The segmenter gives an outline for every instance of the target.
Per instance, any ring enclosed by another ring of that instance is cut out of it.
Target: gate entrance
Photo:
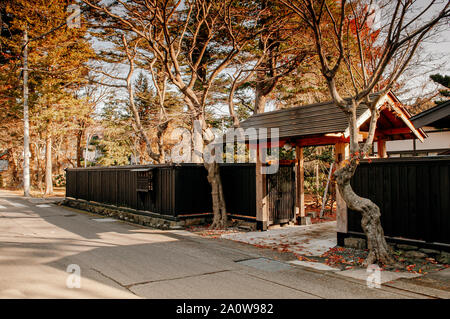
[[[266,186],[267,201],[269,217],[269,224],[278,224],[287,223],[295,220],[295,200],[296,196],[295,181],[295,168],[294,164],[284,164],[279,166],[278,172],[274,174],[269,174],[265,176],[267,181]]]

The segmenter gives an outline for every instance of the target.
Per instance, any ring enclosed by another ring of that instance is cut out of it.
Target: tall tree
[[[174,120],[178,114],[174,114],[177,110],[173,107],[175,95],[168,91],[168,82],[163,66],[153,54],[150,46],[131,30],[121,19],[133,19],[133,13],[145,14],[140,6],[131,1],[127,5],[120,16],[110,15],[110,10],[120,9],[124,3],[112,2],[105,7],[106,11],[99,9],[100,1],[84,1],[88,5],[85,9],[88,13],[93,37],[103,42],[108,49],[98,49],[97,59],[100,63],[90,70],[99,77],[92,83],[101,84],[116,89],[124,89],[128,96],[128,107],[134,123],[133,127],[140,138],[142,145],[151,161],[161,163],[166,161],[165,156],[164,137],[170,122]],[[141,109],[143,100],[139,98],[134,82],[137,77],[145,77],[146,84],[153,97],[145,102],[146,107],[153,112],[145,112]],[[117,75],[117,69],[125,69],[129,70],[125,76]],[[156,128],[156,139],[152,136],[153,131],[149,131],[149,125]],[[151,84],[147,80],[151,78]]]
[[[254,21],[258,31],[254,39],[235,60],[231,67],[234,72],[230,74],[231,84],[228,90],[227,101],[234,128],[239,126],[239,118],[235,110],[235,102],[249,110],[251,114],[261,113],[265,111],[267,101],[273,101],[277,99],[274,93],[283,93],[277,90],[277,86],[284,87],[280,84],[283,80],[285,85],[291,73],[296,73],[299,77],[303,76],[304,64],[311,58],[313,51],[311,38],[306,28],[296,15],[289,11],[277,1],[259,1],[254,10],[259,12]],[[244,101],[250,89],[254,90],[254,102]],[[281,105],[276,103],[277,108]]]
[[[255,21],[258,12],[254,11],[249,17],[249,10],[234,10],[233,1],[227,0],[216,1],[202,0],[182,1],[176,2],[167,0],[161,1],[129,1],[125,4],[119,5],[114,10],[110,7],[102,6],[99,1],[82,0],[87,4],[112,18],[125,29],[133,32],[133,37],[129,38],[123,37],[127,57],[131,65],[136,56],[138,50],[137,41],[144,41],[151,52],[150,59],[163,66],[164,74],[172,85],[176,87],[183,96],[192,123],[199,123],[201,133],[193,135],[193,150],[191,158],[193,162],[202,162],[203,147],[213,141],[214,137],[207,123],[206,108],[211,88],[220,75],[241,51],[254,37],[254,33],[250,33],[248,29],[255,29],[251,22]],[[212,191],[214,218],[212,227],[222,227],[226,225],[227,216],[220,178],[218,165],[214,160],[213,163],[204,163],[208,173],[208,179],[211,185]]]
[[[102,135],[100,140],[98,146],[103,155],[99,158],[98,163],[105,166],[126,165],[130,164],[130,155],[134,156],[134,158],[138,158],[139,136],[137,136],[133,128],[133,120],[131,115],[127,108],[120,106],[124,103],[115,99],[114,99],[106,103],[106,104],[102,109],[100,115],[101,119],[101,123],[97,123],[102,127]]]
[[[359,163],[371,150],[375,134],[376,125],[379,115],[378,104],[383,102],[386,94],[393,87],[408,65],[420,44],[437,24],[448,22],[450,3],[440,4],[435,1],[430,1],[426,4],[410,0],[386,1],[377,2],[380,11],[375,13],[371,9],[372,1],[298,0],[280,0],[306,23],[314,34],[316,53],[320,62],[321,72],[326,82],[333,101],[347,117],[350,131],[350,159],[344,166],[335,171],[335,175],[339,191],[349,208],[362,214],[362,227],[368,240],[369,255],[365,261],[366,265],[376,262],[387,264],[395,263],[385,239],[380,220],[381,213],[379,207],[369,199],[358,196],[352,189],[350,181]],[[369,133],[366,141],[360,145],[358,141],[357,109],[361,103],[366,104],[371,112]],[[350,76],[353,86],[350,96],[346,99],[342,95],[343,90],[337,84],[337,80],[345,72]],[[381,22],[378,30],[367,21],[375,14],[381,14]],[[368,63],[368,56],[373,52],[377,53],[372,64]],[[434,15],[425,21],[421,17],[425,15]],[[357,45],[348,45],[349,41]],[[378,94],[372,95],[376,89]]]
[[[74,104],[80,105],[84,102],[76,98],[75,93],[82,88],[85,83],[86,70],[84,65],[91,55],[90,45],[84,38],[86,29],[82,27],[69,29],[64,23],[68,15],[66,11],[67,3],[55,0],[44,1],[38,0],[32,2],[20,0],[11,0],[6,3],[5,11],[10,18],[8,28],[14,36],[1,39],[9,48],[12,81],[15,90],[11,90],[8,94],[13,104],[21,101],[14,99],[17,91],[21,89],[22,84],[16,81],[20,66],[23,47],[22,35],[26,29],[29,40],[27,44],[29,77],[29,103],[32,125],[41,132],[46,144],[46,161],[45,170],[46,194],[52,193],[52,139],[56,134],[60,134],[61,127],[66,127],[72,124],[72,118],[79,109]]]
[[[441,104],[447,101],[450,97],[450,76],[446,75],[436,74],[434,74],[429,77],[436,83],[441,85],[446,88],[444,89],[439,90],[440,95],[444,98],[447,98],[444,100],[438,100],[434,102],[438,105]]]

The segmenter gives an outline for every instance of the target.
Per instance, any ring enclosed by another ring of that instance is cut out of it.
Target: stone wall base
[[[62,205],[117,219],[150,227],[164,230],[175,229],[183,229],[181,228],[197,225],[206,225],[211,223],[213,215],[211,214],[202,214],[199,216],[185,216],[177,217],[136,210],[124,207],[119,207],[111,205],[69,198],[67,198],[60,203]],[[255,222],[237,219],[233,218],[233,216],[229,216],[230,226],[239,227],[249,230],[255,230],[256,226]]]
[[[406,256],[410,256],[418,258],[420,256],[423,258],[429,257],[434,258],[439,262],[445,264],[450,264],[450,246],[442,243],[430,243],[398,238],[393,238],[386,236],[385,237],[388,244],[394,251],[403,251]],[[337,242],[338,246],[359,249],[366,249],[367,246],[364,234],[354,233],[345,233],[337,232]]]
[[[140,211],[128,208],[120,207],[81,200],[71,199],[66,198],[62,203],[62,205],[110,217],[129,222],[164,230],[175,229],[180,229],[187,226],[210,223],[212,218],[208,216],[202,217],[178,219],[172,216],[164,216],[148,212]]]

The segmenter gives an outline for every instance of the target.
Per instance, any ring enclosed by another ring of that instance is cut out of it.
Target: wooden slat
[[[385,160],[375,160],[371,163],[361,162],[352,180],[352,186],[355,192],[364,197],[368,197],[380,207],[382,225],[387,236],[404,238],[406,240],[421,240],[432,243],[450,244],[450,233],[449,208],[450,157],[437,157],[433,158],[424,158]],[[359,225],[360,219],[357,213],[351,212],[349,216],[349,231],[363,233]]]

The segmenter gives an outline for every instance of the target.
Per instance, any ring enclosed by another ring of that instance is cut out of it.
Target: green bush
[[[60,174],[55,177],[54,182],[55,186],[60,187],[66,186],[66,181],[65,174]]]

